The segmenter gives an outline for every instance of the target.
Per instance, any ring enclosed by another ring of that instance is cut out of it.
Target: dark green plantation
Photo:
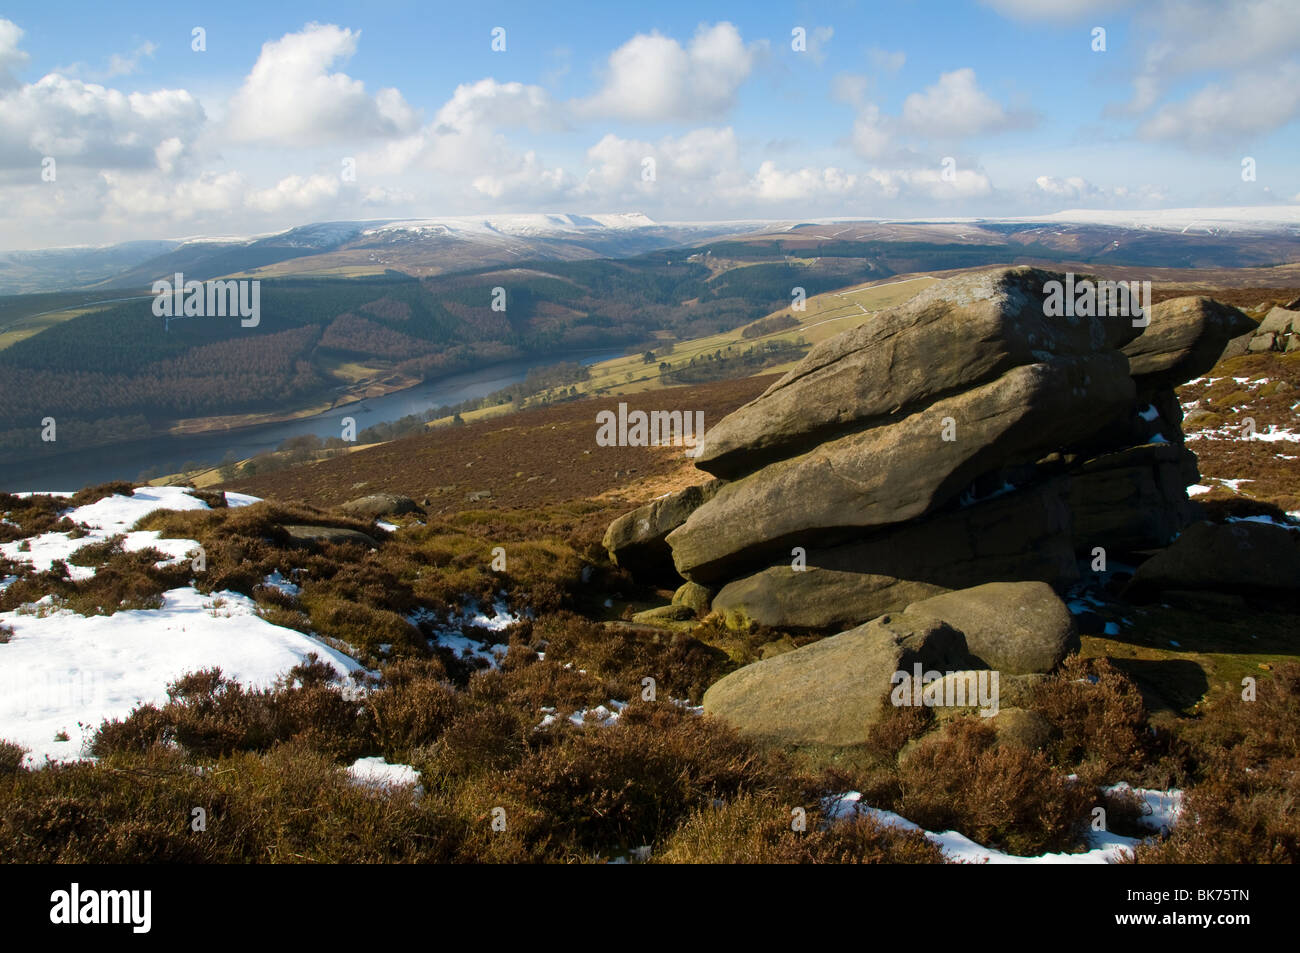
[[[63,321],[0,352],[0,454],[17,457],[40,446],[39,420],[55,417],[63,440],[85,447],[146,436],[177,420],[222,415],[291,411],[333,399],[341,382],[329,372],[339,361],[355,361],[410,381],[427,380],[501,361],[591,348],[636,346],[663,332],[679,339],[729,330],[786,304],[795,285],[812,294],[849,283],[863,275],[841,261],[821,269],[775,262],[712,274],[704,264],[656,254],[625,261],[546,262],[419,279],[393,272],[375,277],[270,279],[262,281],[259,323],[245,328],[236,317],[155,317],[151,298],[125,302]]]

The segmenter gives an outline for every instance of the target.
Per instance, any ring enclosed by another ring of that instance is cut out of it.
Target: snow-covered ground
[[[419,786],[419,773],[414,767],[403,764],[389,764],[381,757],[362,757],[352,764],[347,770],[353,782],[361,786],[381,791],[402,787]]]
[[[982,846],[956,831],[931,832],[893,812],[874,808],[862,803],[860,792],[852,791],[826,799],[826,814],[832,821],[845,820],[857,816],[867,817],[885,826],[910,831],[919,831],[939,848],[949,862],[963,863],[1012,864],[1104,864],[1117,863],[1132,853],[1141,840],[1103,831],[1089,830],[1087,840],[1089,850],[1079,853],[1052,853],[1029,857],[1018,856]],[[1146,789],[1132,789],[1122,782],[1107,791],[1131,790],[1144,802],[1149,813],[1138,822],[1145,828],[1156,832],[1172,830],[1182,811],[1182,791],[1163,792]]]
[[[464,635],[464,629],[468,627],[481,628],[493,632],[502,632],[510,626],[521,621],[522,617],[511,613],[504,601],[498,601],[492,608],[493,615],[489,616],[474,603],[469,604],[457,615],[451,615],[444,621],[439,615],[428,609],[422,608],[408,615],[407,620],[414,626],[432,630],[431,644],[449,649],[459,657],[472,657],[485,661],[493,668],[497,667],[508,652],[508,646],[500,643],[486,643]]]
[[[47,605],[36,611],[0,613],[0,624],[12,626],[13,636],[0,646],[0,738],[28,747],[27,764],[80,759],[84,746],[105,718],[125,717],[137,704],[166,702],[166,686],[184,673],[217,666],[228,676],[250,686],[265,687],[313,652],[345,676],[362,667],[354,660],[311,637],[261,620],[251,599],[232,591],[203,595],[190,586],[166,591],[161,608],[120,611],[112,615],[86,617]],[[132,524],[155,509],[187,510],[206,509],[208,505],[179,488],[142,488],[129,497],[117,495],[63,513],[89,529],[86,536],[71,540],[66,533],[47,533],[29,540],[30,551],[20,551],[18,541],[0,547],[7,557],[44,569],[81,546],[126,534],[125,549],[157,548],[174,559],[185,559],[199,546],[194,540],[161,540],[156,532],[130,532]],[[228,493],[227,505],[240,506],[258,501],[253,497]],[[79,576],[94,574],[91,567],[68,567]]]
[[[253,600],[232,591],[205,595],[190,587],[168,590],[161,609],[123,610],[109,616],[82,616],[64,609],[42,617],[18,612],[0,613],[0,621],[15,630],[7,644],[0,644],[0,737],[29,749],[28,764],[39,765],[46,760],[75,760],[104,719],[125,717],[138,704],[166,702],[166,685],[187,672],[219,666],[226,675],[247,685],[265,687],[313,652],[345,676],[362,667],[357,662],[302,633],[268,623],[257,615]]]
[[[87,534],[77,539],[63,532],[49,532],[24,540],[0,544],[0,553],[11,560],[31,564],[36,571],[47,571],[55,560],[66,561],[73,552],[86,545],[103,542],[117,535],[125,535],[122,546],[128,552],[152,547],[167,555],[170,561],[180,561],[196,551],[199,545],[195,540],[161,539],[158,532],[131,532],[131,528],[140,518],[157,509],[180,510],[208,509],[207,504],[177,487],[143,487],[136,490],[133,496],[111,495],[91,504],[66,510],[61,515],[86,528]],[[69,565],[69,575],[76,581],[94,576],[94,568]],[[228,494],[228,504],[232,506],[247,505],[257,499],[237,494]]]

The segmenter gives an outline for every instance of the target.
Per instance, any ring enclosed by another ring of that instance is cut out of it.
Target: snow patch
[[[852,791],[825,799],[826,813],[832,821],[848,820],[856,816],[869,818],[884,826],[901,830],[920,832],[940,849],[946,860],[953,863],[1018,864],[1113,864],[1128,858],[1141,840],[1103,831],[1089,831],[1086,840],[1088,849],[1081,853],[1051,853],[1029,857],[1013,855],[982,846],[956,831],[930,832],[895,813],[862,805],[860,792]],[[1159,792],[1144,789],[1132,789],[1144,800],[1151,812],[1142,825],[1153,830],[1171,828],[1181,813],[1182,795],[1179,791]],[[1125,783],[1114,788],[1128,788]]]
[[[345,677],[362,667],[354,660],[307,635],[269,623],[257,615],[255,602],[239,593],[223,592],[205,595],[188,586],[165,592],[160,609],[123,610],[109,616],[82,616],[64,609],[40,616],[16,612],[0,613],[0,622],[12,626],[14,634],[7,644],[0,644],[0,736],[28,748],[27,764],[38,766],[45,760],[66,761],[84,757],[83,749],[104,719],[125,717],[141,703],[165,704],[166,686],[184,673],[219,666],[226,676],[253,687],[265,687],[313,653]]]
[[[422,788],[419,784],[420,777],[418,772],[413,766],[402,764],[388,764],[383,757],[376,756],[359,759],[346,769],[351,779],[357,785],[380,791],[385,791],[403,787],[415,787],[416,791],[422,793]]]

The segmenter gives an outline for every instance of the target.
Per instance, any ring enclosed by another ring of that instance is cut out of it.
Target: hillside
[[[15,458],[52,450],[66,452],[167,431],[183,424],[187,431],[230,425],[232,416],[289,417],[460,371],[517,358],[638,344],[660,330],[683,339],[735,327],[789,301],[789,288],[799,283],[812,294],[853,281],[853,264],[819,269],[775,263],[715,277],[701,264],[654,259],[635,262],[550,263],[546,266],[491,269],[422,281],[401,276],[343,280],[287,279],[266,282],[261,291],[261,320],[252,328],[233,318],[168,320],[153,316],[148,299],[64,319],[0,351],[0,364],[8,384],[0,397],[0,454]],[[50,449],[28,422],[49,417],[58,420],[60,444]]]
[[[1104,535],[1112,562],[1100,571],[1081,555],[1074,580],[1001,598],[996,615],[1027,651],[1055,631],[1063,640],[1029,675],[1010,657],[992,719],[959,702],[913,707],[873,696],[860,660],[824,673],[816,687],[751,691],[740,709],[719,701],[729,686],[839,651],[862,633],[922,626],[918,653],[957,637],[974,649],[982,623],[957,611],[980,587],[943,592],[942,624],[909,605],[854,629],[746,619],[705,584],[647,577],[614,527],[653,534],[724,497],[705,469],[729,457],[732,435],[750,419],[776,434],[776,374],[569,401],[436,429],[209,491],[105,485],[66,498],[0,495],[0,657],[21,658],[23,677],[0,696],[0,765],[0,851],[17,860],[161,861],[785,861],[1077,863],[1295,860],[1284,756],[1300,722],[1300,660],[1285,564],[1244,566],[1230,546],[1195,591],[1165,585],[1155,598],[1134,588],[1179,542],[1149,539],[1145,511],[1173,505],[1187,533],[1240,533],[1289,555],[1298,498],[1288,450],[1297,429],[1298,353],[1260,345],[1220,359],[1192,345],[1204,335],[1286,336],[1290,312],[1269,314],[1270,331],[1231,309],[1178,298],[1154,314],[1155,348],[1178,358],[1173,370],[1138,346],[1113,369],[1152,391],[1119,393],[1115,433],[1098,411],[1029,427],[1033,455],[1074,433],[1105,432],[1096,460],[1162,460],[1183,441],[1198,454],[1201,484],[1137,488],[1146,509],[1098,483],[1105,519],[1086,521],[1085,545]],[[996,469],[1001,490],[974,489],[935,511],[949,522],[1017,506],[1022,517],[1069,466],[1071,485],[1089,486],[1094,461],[1072,453],[1041,458],[1042,473]],[[600,446],[595,416],[622,403],[632,410],[702,411],[710,434],[697,456],[677,446]],[[927,286],[916,306],[932,325],[908,321],[907,304],[876,317],[907,334],[946,333],[983,275]],[[889,388],[929,386],[906,362],[935,355],[899,344],[878,374],[838,372],[818,385],[893,405]],[[782,730],[825,721],[853,734],[853,743],[781,744],[754,732],[754,705],[783,698]],[[194,840],[170,819],[189,803],[209,804],[212,837]],[[759,513],[693,545],[734,546],[767,526]],[[855,360],[854,328],[825,338],[809,360]],[[1093,361],[1103,335],[1078,334],[1056,345],[1063,360]],[[799,518],[837,490],[823,479],[820,494],[786,493],[779,507]],[[936,481],[942,443],[910,441],[910,458],[933,457],[912,482]],[[64,690],[71,658],[97,672],[97,691]],[[924,419],[925,407],[865,430],[873,438]],[[940,560],[963,550],[957,536],[935,536],[926,551]],[[57,806],[75,793],[88,824],[70,828]],[[887,561],[901,575],[915,553],[898,536]],[[976,360],[939,367],[985,388]],[[1027,518],[1000,522],[992,538],[1033,530]],[[951,345],[973,356],[997,339],[988,334]],[[807,542],[810,566],[832,540],[821,532]],[[823,436],[815,454],[838,454],[843,436]],[[692,554],[674,535],[681,569],[693,573]],[[112,651],[130,646],[132,666],[112,666]],[[754,474],[785,465],[766,452]],[[885,528],[907,535],[926,515]],[[840,609],[876,591],[842,593]],[[816,414],[817,405],[798,399],[785,407]],[[1230,587],[1251,577],[1249,599]],[[871,467],[872,453],[840,464]],[[790,826],[795,807],[812,823]],[[846,520],[853,500],[829,514]],[[878,492],[865,477],[858,498]]]

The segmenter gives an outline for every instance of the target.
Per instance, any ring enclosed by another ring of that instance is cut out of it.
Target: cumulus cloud
[[[13,72],[23,67],[29,59],[28,54],[18,48],[23,32],[14,22],[0,18],[0,90],[18,85],[18,81]]]
[[[1035,118],[1027,114],[1009,112],[979,88],[974,69],[964,68],[939,75],[939,80],[922,91],[913,93],[905,99],[900,117],[888,115],[866,98],[870,83],[866,77],[855,74],[840,74],[833,83],[833,95],[838,99],[855,106],[857,110],[849,142],[854,152],[865,160],[883,160],[892,156],[896,163],[917,152],[906,144],[911,140],[955,140],[970,136],[995,133],[1031,124]]]
[[[938,82],[917,93],[908,96],[903,105],[902,120],[911,131],[936,138],[956,138],[998,132],[1029,124],[1030,117],[1009,112],[979,88],[974,69],[962,68],[941,74]]]
[[[1300,21],[1292,0],[1234,0],[1229,11],[1220,0],[1164,0],[1142,7],[1138,14],[1139,36],[1147,38],[1140,65],[1132,80],[1132,94],[1119,110],[1141,116],[1156,107],[1174,86],[1197,73],[1212,71],[1219,75],[1191,97],[1205,93],[1204,104],[1234,84],[1236,71],[1254,72],[1263,63],[1294,67],[1300,44]],[[1158,138],[1180,138],[1157,130]]]
[[[1063,178],[1042,175],[1035,178],[1035,184],[1038,190],[1048,195],[1074,200],[1090,197],[1098,192],[1096,187],[1082,177],[1074,176]]]
[[[590,165],[578,194],[612,197],[651,193],[698,194],[695,187],[706,182],[730,186],[740,177],[740,147],[733,129],[728,128],[698,128],[680,137],[666,136],[654,143],[607,134],[586,152]]]
[[[859,181],[858,176],[834,167],[781,170],[772,161],[764,161],[749,182],[753,196],[760,201],[813,201],[824,198],[848,196],[856,191]]]
[[[406,136],[381,142],[358,157],[358,167],[367,175],[397,176],[414,171],[430,171],[461,179],[471,194],[504,199],[507,195],[519,198],[530,180],[537,185],[540,195],[551,194],[563,175],[556,170],[546,169],[535,151],[521,152],[499,131],[503,128],[553,129],[562,127],[564,110],[542,87],[515,82],[505,83],[489,78],[458,86],[448,100],[438,109],[432,122]]]
[[[556,107],[546,90],[537,85],[527,85],[517,82],[502,83],[490,77],[476,82],[458,86],[451,97],[439,110],[433,123],[435,130],[442,132],[466,133],[474,130],[502,126],[518,126],[536,129],[554,125],[558,120]]]
[[[248,186],[242,176],[234,171],[202,173],[192,178],[165,182],[156,176],[128,171],[105,170],[99,174],[107,188],[104,200],[104,218],[110,221],[129,221],[147,218],[156,223],[168,221],[210,221],[211,215],[223,216],[240,207]]]
[[[204,110],[187,90],[162,90],[131,94],[51,73],[37,82],[0,92],[0,165],[11,167],[38,163],[42,156],[54,156],[58,161],[101,167],[146,167],[158,164],[158,148],[168,140],[190,143],[205,122]],[[174,164],[181,151],[170,145],[163,153],[169,164]]]
[[[1273,69],[1242,74],[1224,84],[1210,83],[1183,100],[1163,106],[1139,127],[1139,134],[1145,139],[1177,141],[1187,145],[1217,147],[1227,150],[1246,148],[1249,138],[1272,130],[1300,117],[1300,64],[1286,63]]]
[[[657,32],[637,35],[609,55],[602,88],[593,96],[574,105],[579,115],[654,121],[713,118],[723,114],[733,105],[738,88],[751,74],[762,43],[746,45],[736,27],[727,21],[700,27],[687,47]]]
[[[1234,0],[1228,7],[1220,0],[1164,0],[1159,4],[1144,8],[1142,23],[1152,36],[1148,57],[1163,71],[1174,73],[1211,69],[1236,68],[1294,54],[1300,46],[1300,18],[1293,0]]]
[[[553,201],[563,201],[574,184],[570,175],[561,168],[549,168],[541,161],[534,151],[530,150],[521,157],[511,169],[489,173],[475,177],[471,186],[482,195],[501,202],[516,202],[543,203]]]
[[[935,200],[945,201],[983,197],[992,193],[993,189],[991,181],[985,173],[973,169],[957,168],[948,176],[941,168],[918,168],[914,169],[873,169],[866,175],[877,183],[885,197],[894,200],[915,196]]]
[[[315,208],[337,198],[340,188],[340,177],[336,175],[315,174],[307,177],[294,174],[282,179],[270,188],[249,191],[244,200],[246,205],[259,212],[278,212],[286,210],[303,210]]]
[[[832,166],[783,166],[767,158],[755,168],[746,161],[735,132],[730,128],[705,128],[678,137],[666,136],[654,142],[624,139],[610,133],[588,150],[590,169],[580,185],[569,193],[571,198],[589,200],[601,208],[635,200],[643,208],[662,203],[670,208],[710,209],[715,214],[807,216],[850,209],[883,211],[886,204],[923,202],[942,210],[953,202],[986,196],[992,192],[992,183],[982,171],[958,168],[953,176],[945,176],[943,168],[894,168],[877,166],[863,173]],[[643,176],[645,158],[654,158],[655,178],[648,183]]]
[[[404,134],[416,126],[417,116],[396,88],[385,88],[370,96],[363,83],[341,72],[329,72],[332,66],[353,56],[361,32],[311,22],[301,31],[264,44],[258,60],[229,104],[227,128],[233,140],[293,146],[322,144]]]
[[[1152,185],[1130,186],[1099,186],[1080,176],[1058,177],[1040,174],[1034,181],[1033,193],[1037,198],[1051,200],[1058,209],[1068,203],[1076,207],[1119,207],[1150,206],[1165,201],[1166,195],[1162,188]]]

